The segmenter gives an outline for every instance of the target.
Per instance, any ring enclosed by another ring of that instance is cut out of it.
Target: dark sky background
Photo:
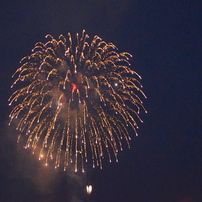
[[[78,0],[52,1],[42,0],[28,1],[11,1],[7,0],[0,3],[0,51],[1,55],[0,64],[1,71],[0,90],[1,97],[0,102],[1,109],[0,114],[1,133],[0,140],[0,201],[23,201],[55,202],[60,201],[126,202],[202,202],[202,154],[201,111],[201,72],[201,55],[202,51],[201,26],[202,19],[200,1],[172,0],[102,0],[98,1],[89,0],[85,1]],[[84,28],[91,38],[96,34],[108,42],[112,42],[122,51],[130,52],[133,56],[131,60],[132,68],[142,76],[142,83],[148,99],[144,102],[149,114],[141,114],[145,124],[140,124],[139,137],[134,137],[131,144],[131,149],[126,149],[119,155],[119,163],[105,163],[103,170],[96,169],[87,171],[87,176],[83,176],[51,170],[51,168],[45,170],[29,151],[24,151],[15,141],[16,133],[13,127],[7,127],[9,110],[7,99],[12,92],[10,86],[13,80],[11,76],[18,67],[21,58],[30,54],[35,43],[39,41],[45,42],[45,35],[49,33],[56,37],[62,34],[81,32]],[[82,185],[90,182],[93,186],[93,194],[89,197],[85,196]]]

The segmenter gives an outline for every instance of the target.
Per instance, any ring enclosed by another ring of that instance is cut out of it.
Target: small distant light
[[[118,87],[118,83],[115,83],[114,86],[117,87]]]
[[[87,194],[91,194],[92,192],[92,185],[86,185],[86,188]]]

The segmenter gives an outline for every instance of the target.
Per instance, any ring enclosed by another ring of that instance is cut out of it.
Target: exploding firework
[[[19,131],[18,143],[22,137],[26,137],[25,148],[32,148],[33,153],[37,153],[39,160],[43,158],[47,166],[49,162],[53,161],[56,169],[62,164],[65,171],[68,165],[73,164],[76,173],[80,164],[82,172],[84,172],[85,163],[89,161],[93,167],[98,167],[102,168],[103,159],[108,158],[110,162],[113,160],[118,161],[118,152],[123,149],[123,142],[125,141],[129,148],[129,142],[131,138],[128,132],[128,127],[132,127],[137,136],[136,128],[138,128],[136,120],[142,122],[139,116],[140,108],[146,112],[138,93],[146,97],[142,90],[142,86],[139,80],[141,77],[134,71],[129,68],[130,64],[129,62],[130,54],[126,52],[117,53],[117,47],[112,43],[108,43],[104,41],[98,36],[94,36],[91,42],[87,42],[89,37],[83,29],[80,37],[77,33],[75,42],[69,32],[67,38],[60,34],[58,40],[49,35],[45,37],[49,40],[45,43],[40,42],[36,43],[31,55],[21,59],[21,65],[16,71],[13,76],[18,75],[11,88],[16,84],[21,82],[20,88],[13,93],[9,99],[9,105],[13,104],[15,105],[10,114],[10,124],[15,118],[17,123],[16,129]]]

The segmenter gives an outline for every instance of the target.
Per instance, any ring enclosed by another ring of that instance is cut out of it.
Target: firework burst
[[[25,148],[32,148],[33,153],[37,153],[40,159],[44,159],[46,165],[53,160],[56,169],[62,164],[65,171],[69,164],[74,164],[76,173],[80,164],[82,172],[84,172],[85,163],[89,161],[92,163],[93,167],[97,166],[101,168],[103,159],[107,157],[111,163],[112,159],[118,161],[118,151],[123,149],[123,141],[125,141],[129,147],[130,136],[128,132],[128,127],[132,127],[137,136],[136,128],[138,128],[136,120],[142,122],[139,113],[141,108],[146,112],[138,93],[146,97],[142,90],[142,86],[138,79],[142,78],[134,71],[129,68],[130,64],[129,62],[130,54],[126,52],[118,53],[117,48],[114,44],[105,42],[99,36],[94,36],[91,42],[87,42],[89,38],[84,29],[80,37],[77,33],[75,42],[69,32],[67,39],[61,34],[57,40],[50,35],[45,36],[49,40],[45,44],[41,42],[36,43],[31,55],[22,58],[21,65],[14,74],[13,76],[18,75],[11,88],[16,84],[22,82],[21,87],[12,94],[9,99],[9,105],[13,104],[15,105],[10,114],[10,123],[17,118],[17,124],[16,128],[19,132],[18,141],[20,140],[21,136],[26,137]]]

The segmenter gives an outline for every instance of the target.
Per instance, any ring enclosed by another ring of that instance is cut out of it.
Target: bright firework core
[[[76,90],[77,89],[77,85],[76,84],[72,84],[72,90]]]
[[[62,165],[65,170],[71,163],[75,168],[75,173],[79,169],[84,172],[85,163],[89,162],[94,167],[102,167],[103,158],[108,158],[110,163],[113,159],[118,162],[118,152],[122,150],[124,141],[130,146],[129,142],[131,138],[128,132],[128,127],[132,128],[137,135],[137,121],[143,122],[139,116],[140,108],[146,112],[141,99],[138,94],[146,97],[142,90],[142,86],[139,80],[141,78],[136,72],[129,68],[130,64],[129,62],[130,54],[126,52],[117,53],[117,48],[114,44],[103,41],[100,37],[96,36],[90,42],[86,42],[89,38],[84,29],[79,37],[77,33],[75,43],[72,42],[72,37],[69,32],[67,39],[61,34],[58,39],[54,39],[51,35],[47,35],[48,41],[45,43],[40,42],[36,43],[31,55],[21,59],[21,67],[13,74],[18,76],[11,87],[20,82],[24,83],[24,87],[17,90],[9,97],[9,105],[13,104],[15,105],[10,114],[10,123],[16,118],[18,122],[16,128],[19,132],[18,141],[26,139],[25,148],[31,148],[33,152],[39,155],[39,159],[43,159],[46,165],[53,160],[56,168]]]

